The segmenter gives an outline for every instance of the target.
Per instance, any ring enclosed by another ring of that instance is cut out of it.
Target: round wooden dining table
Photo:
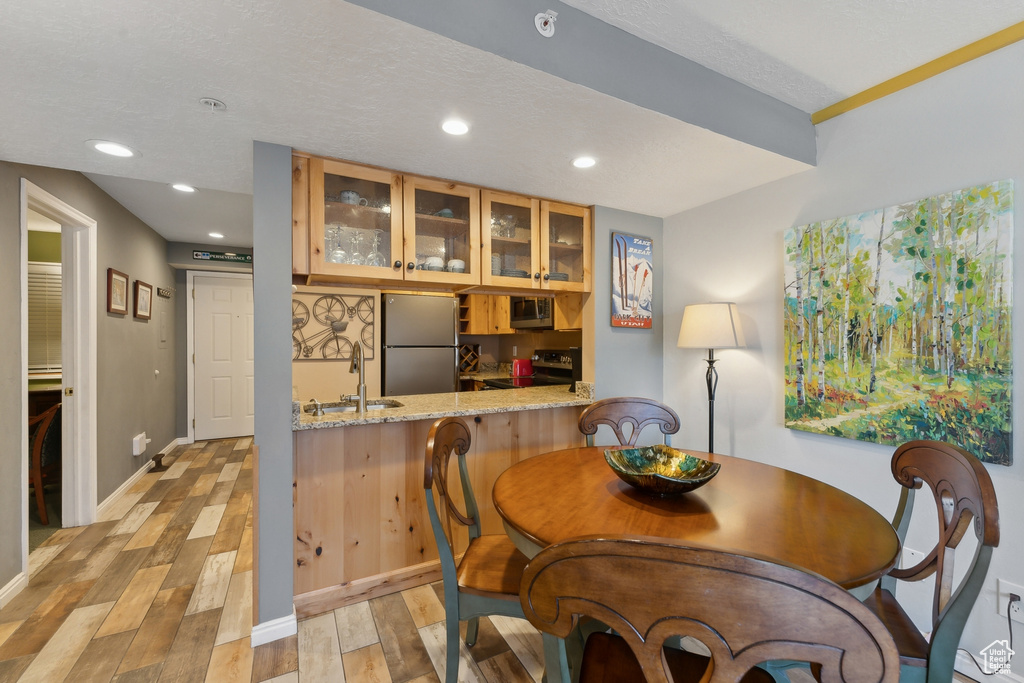
[[[500,475],[493,488],[493,502],[512,541],[530,558],[545,546],[579,536],[621,534],[659,537],[762,556],[821,574],[847,589],[868,585],[896,564],[901,545],[891,524],[869,505],[836,488],[812,478],[763,463],[723,455],[687,450],[691,455],[721,463],[719,473],[702,487],[677,497],[657,497],[640,491],[620,480],[604,459],[604,447],[583,447],[546,453],[518,462]]]

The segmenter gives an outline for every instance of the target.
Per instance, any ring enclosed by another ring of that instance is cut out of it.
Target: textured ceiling
[[[623,30],[701,64],[807,112],[811,113],[1024,20],[1024,3],[1017,0],[717,0],[562,0],[563,2]]]
[[[283,3],[276,0],[185,0],[181,2],[41,0],[30,3],[0,3],[0,159],[80,171],[170,240],[211,242],[206,233],[219,229],[233,246],[251,245],[251,140],[263,140],[321,154],[541,196],[663,217],[808,168],[801,163],[722,136],[338,0]],[[791,0],[764,3],[572,0],[569,4],[809,112],[1024,18],[1020,2],[977,2],[818,2]],[[85,147],[89,138],[114,139],[138,149],[142,156],[127,160],[105,157]],[[471,134],[455,139],[438,130],[441,118],[457,113],[473,124]],[[584,172],[571,168],[569,159],[584,152],[598,157],[599,165]],[[226,112],[212,113],[198,105],[200,97],[216,97],[229,105]],[[178,195],[167,185],[184,181],[201,189],[196,195]]]

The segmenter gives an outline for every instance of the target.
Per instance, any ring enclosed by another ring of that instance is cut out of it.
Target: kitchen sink
[[[344,412],[356,412],[358,408],[358,401],[343,401],[341,402],[327,402],[321,403],[321,408],[324,414]],[[368,399],[366,402],[366,411],[402,407],[403,403],[390,399]],[[304,406],[303,411],[311,414],[315,413],[315,405],[311,403]]]

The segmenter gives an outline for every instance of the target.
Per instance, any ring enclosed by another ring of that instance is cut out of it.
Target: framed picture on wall
[[[152,286],[137,279],[134,284],[134,317],[137,318],[147,320],[151,318],[152,291]]]
[[[129,279],[127,275],[112,268],[108,268],[107,277],[107,312],[115,314],[125,315],[128,310],[128,287]]]
[[[611,327],[641,329],[651,329],[653,318],[652,306],[653,284],[653,240],[647,237],[612,232],[612,266],[611,281],[612,285],[611,320]]]

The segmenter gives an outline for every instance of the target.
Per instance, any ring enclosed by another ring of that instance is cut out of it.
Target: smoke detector
[[[555,31],[554,23],[557,17],[557,11],[549,10],[546,12],[538,13],[535,18],[535,25],[539,33],[543,36],[549,38],[553,36]]]
[[[219,111],[223,111],[227,108],[225,102],[213,98],[205,97],[199,99],[200,105],[212,112]]]

